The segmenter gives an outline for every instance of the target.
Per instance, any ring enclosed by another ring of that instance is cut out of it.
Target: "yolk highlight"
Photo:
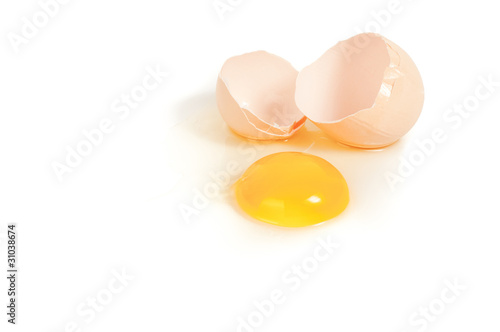
[[[235,184],[236,199],[240,207],[249,215],[259,220],[280,226],[295,227],[309,226],[323,222],[339,215],[346,207],[349,201],[349,194],[347,184],[343,176],[335,167],[325,160],[316,156],[299,152],[283,152],[270,155],[259,160],[250,166]]]

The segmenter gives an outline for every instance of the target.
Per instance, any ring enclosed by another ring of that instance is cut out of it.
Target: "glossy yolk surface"
[[[341,173],[327,161],[317,156],[299,152],[284,152],[270,155],[259,160],[252,164],[235,184],[235,193],[238,204],[247,214],[259,220],[280,226],[295,227],[314,225],[330,219],[340,214],[346,207],[349,201],[349,194],[347,184]]]

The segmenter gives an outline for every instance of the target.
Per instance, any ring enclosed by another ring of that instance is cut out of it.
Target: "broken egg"
[[[238,205],[249,215],[259,220],[279,226],[298,227],[314,225],[336,217],[345,209],[349,201],[349,192],[347,184],[343,176],[334,166],[324,159],[310,154],[299,152],[282,152],[269,155],[257,161],[249,167],[238,181],[234,185],[235,194]]]
[[[224,120],[231,129],[238,134],[247,138],[259,140],[270,140],[287,139],[303,125],[306,119],[295,104],[295,84],[298,72],[290,63],[278,56],[262,51],[258,51],[229,58],[224,64],[218,76],[216,94],[218,108]]]
[[[302,70],[297,77],[295,99],[298,107],[302,113],[328,135],[339,142],[351,146],[361,148],[379,148],[387,146],[397,141],[411,129],[416,122],[422,110],[424,98],[423,82],[416,66],[407,53],[394,43],[380,35],[372,33],[364,33],[341,42],[329,49],[316,61]]]

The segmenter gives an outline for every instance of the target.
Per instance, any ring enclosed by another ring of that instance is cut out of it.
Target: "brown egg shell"
[[[275,55],[262,51],[258,51],[233,57],[225,62],[219,74],[216,90],[216,98],[219,111],[224,120],[231,129],[238,134],[247,138],[259,140],[272,140],[287,139],[305,123],[306,118],[299,110],[295,103],[295,83],[298,72],[289,62]]]
[[[415,64],[406,52],[393,42],[377,34],[365,33],[341,42],[325,52],[320,58],[299,73],[296,88],[296,102],[300,110],[321,129],[332,138],[346,145],[362,148],[381,148],[394,143],[407,133],[416,122],[422,110],[424,99],[424,91],[422,79]]]

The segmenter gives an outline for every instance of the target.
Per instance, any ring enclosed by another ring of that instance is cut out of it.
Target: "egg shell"
[[[216,91],[216,98],[219,111],[224,120],[231,129],[238,134],[247,138],[259,140],[270,140],[287,139],[303,125],[306,119],[304,115],[300,112],[295,103],[295,83],[298,72],[289,62],[277,56],[264,51],[258,51],[229,58],[224,64],[218,76]]]
[[[408,54],[397,45],[384,37],[373,33],[364,33],[341,42],[328,50],[317,60],[299,73],[296,84],[296,102],[302,113],[333,139],[347,145],[362,148],[381,148],[396,142],[410,130],[416,122],[423,108],[424,94],[423,82],[417,67]]]

